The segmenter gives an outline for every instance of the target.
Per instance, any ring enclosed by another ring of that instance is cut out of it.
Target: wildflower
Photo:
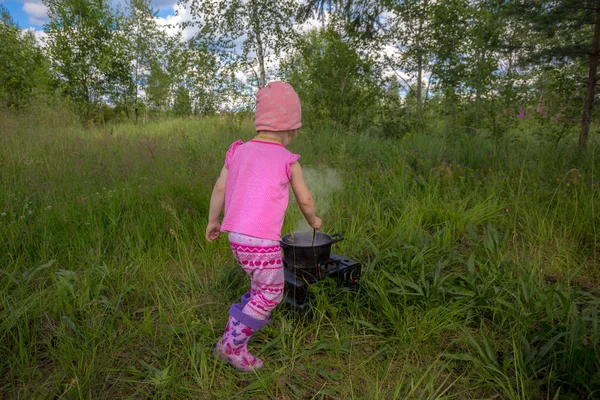
[[[49,210],[53,208],[51,207],[53,206],[49,205],[44,209]]]
[[[7,215],[6,212],[2,212],[0,215],[1,217],[5,217]]]

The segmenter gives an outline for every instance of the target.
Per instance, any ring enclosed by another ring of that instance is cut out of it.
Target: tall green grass
[[[196,120],[171,120],[139,126],[82,127],[65,112],[37,110],[33,116],[2,113],[0,120],[0,394],[7,398],[197,398],[549,399],[594,398],[600,396],[598,341],[598,232],[600,203],[597,179],[598,155],[580,156],[541,145],[525,134],[514,133],[500,146],[484,138],[432,128],[426,134],[389,140],[329,128],[302,132],[289,149],[302,155],[301,164],[317,169],[334,168],[343,180],[343,188],[332,194],[332,205],[323,216],[325,232],[340,232],[347,238],[334,249],[363,263],[362,287],[359,293],[337,292],[330,281],[314,285],[310,314],[302,315],[280,306],[273,325],[259,332],[250,346],[264,359],[266,367],[256,374],[241,374],[213,360],[210,352],[223,329],[229,304],[246,291],[247,279],[234,263],[225,239],[208,245],[203,238],[210,192],[230,142],[253,137],[251,121],[231,117]],[[301,214],[292,201],[283,231],[292,231]]]

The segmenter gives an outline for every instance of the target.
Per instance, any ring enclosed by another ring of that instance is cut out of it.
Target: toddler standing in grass
[[[241,304],[233,304],[229,310],[230,316],[223,335],[214,349],[214,356],[241,371],[253,371],[263,366],[262,361],[248,352],[247,345],[253,333],[269,323],[272,310],[283,300],[284,274],[280,243],[281,231],[288,202],[289,184],[291,184],[296,200],[309,225],[316,230],[321,228],[321,220],[315,214],[314,201],[305,183],[297,155],[290,152],[286,149],[301,126],[301,105],[297,94],[289,84],[273,81],[257,92],[255,122],[257,136],[246,143],[237,140],[230,146],[225,158],[225,164],[215,185],[211,198],[206,238],[210,243],[220,237],[220,232],[227,232],[233,255],[243,270],[249,275],[251,282],[250,291],[242,295]],[[224,216],[222,224],[218,221],[224,206]]]

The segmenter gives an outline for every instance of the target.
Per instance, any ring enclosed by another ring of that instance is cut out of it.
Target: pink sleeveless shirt
[[[226,155],[225,165],[228,170],[225,198],[224,217],[221,228],[222,232],[233,232],[271,240],[280,240],[282,227],[289,196],[289,184],[291,177],[291,165],[301,157],[290,152],[281,144],[252,140],[246,143],[239,141],[232,143]]]

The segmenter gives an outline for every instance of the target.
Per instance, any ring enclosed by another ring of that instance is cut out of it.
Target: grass
[[[446,133],[433,125],[426,134],[391,140],[327,129],[304,131],[290,147],[315,179],[328,168],[336,173],[312,182],[326,232],[340,232],[347,238],[334,249],[364,263],[360,293],[337,292],[330,281],[314,286],[311,313],[303,316],[281,306],[276,310],[275,324],[259,332],[250,345],[264,360],[266,367],[256,374],[242,374],[213,360],[210,352],[223,330],[229,305],[246,291],[247,279],[234,263],[225,239],[210,245],[203,240],[210,191],[231,141],[252,138],[252,122],[231,118],[163,121],[142,126],[82,127],[63,111],[36,110],[33,117],[4,113],[0,117],[0,395],[5,398],[291,398],[448,399],[591,399],[600,397],[598,299],[600,281],[597,238],[600,212],[596,154],[580,157],[539,144],[526,134],[513,132],[500,148],[482,137]],[[291,201],[283,232],[293,231],[302,214]]]

